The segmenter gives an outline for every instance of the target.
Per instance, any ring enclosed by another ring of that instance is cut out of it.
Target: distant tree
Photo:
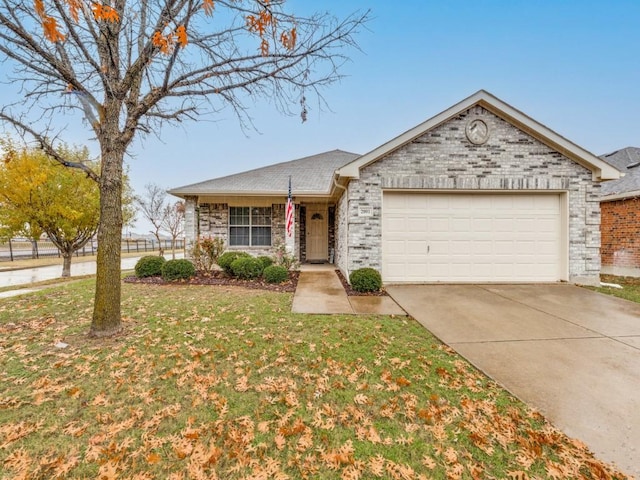
[[[73,253],[82,248],[96,234],[99,218],[99,192],[97,184],[80,171],[65,168],[40,149],[19,149],[9,146],[0,163],[0,222],[4,227],[5,235],[26,234],[35,242],[43,231],[59,250],[63,260],[62,277],[69,277]],[[81,162],[89,168],[98,169],[97,163],[90,161],[87,148],[60,147],[57,154],[74,162]]]
[[[321,101],[319,89],[339,79],[338,69],[345,60],[345,48],[356,46],[354,36],[367,19],[367,13],[352,15],[340,21],[327,13],[296,17],[286,10],[287,0],[112,0],[103,2],[82,0],[0,0],[0,51],[3,55],[3,76],[20,85],[23,96],[0,109],[0,119],[10,123],[26,136],[32,138],[51,156],[64,165],[81,169],[97,182],[100,190],[101,221],[99,226],[96,290],[90,336],[108,336],[121,329],[120,247],[122,228],[122,194],[124,157],[137,133],[157,133],[161,124],[199,118],[203,114],[215,114],[228,106],[244,124],[251,122],[244,105],[258,97],[267,98],[282,111],[290,114],[290,105],[299,105],[302,119],[307,115],[307,95],[315,93]],[[101,172],[96,172],[83,164],[69,161],[58,155],[54,143],[59,131],[53,129],[72,109],[79,109],[100,146]]]
[[[184,230],[185,209],[185,205],[184,201],[178,201],[173,204],[169,203],[164,207],[164,216],[162,224],[163,230],[168,233],[171,237],[172,258],[175,259],[175,255],[176,241],[179,236],[183,234]]]
[[[162,256],[164,254],[160,232],[163,230],[163,226],[167,212],[165,200],[167,195],[166,190],[156,184],[150,184],[145,185],[145,191],[143,195],[135,197],[135,201],[139,208],[143,218],[149,221],[153,228],[149,231],[155,236],[159,246],[159,255]]]

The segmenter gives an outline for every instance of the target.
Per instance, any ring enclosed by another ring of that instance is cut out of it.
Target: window
[[[229,214],[229,246],[271,246],[271,207],[230,207]]]

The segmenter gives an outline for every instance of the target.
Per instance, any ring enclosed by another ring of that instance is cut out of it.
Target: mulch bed
[[[383,289],[379,291],[375,292],[359,292],[352,289],[347,280],[339,270],[335,270],[337,275],[341,281],[344,288],[348,296],[388,296],[387,292]]]
[[[142,278],[138,278],[134,276],[124,277],[124,283],[131,283],[161,285],[207,285],[230,286],[238,286],[253,289],[258,289],[279,292],[295,292],[299,276],[299,272],[293,271],[289,273],[289,280],[279,284],[271,284],[266,282],[262,279],[246,280],[229,277],[223,271],[216,271],[209,273],[204,273],[200,272],[194,277],[188,280],[169,282],[164,280],[158,276]]]
[[[230,277],[226,275],[223,271],[214,271],[210,273],[199,272],[196,276],[188,280],[176,281],[170,282],[163,279],[159,276],[140,278],[133,276],[126,277],[122,280],[126,283],[148,284],[155,285],[203,285],[234,286],[278,292],[295,292],[300,272],[296,271],[289,272],[289,280],[279,284],[271,284],[266,282],[262,279],[246,280]],[[359,292],[352,289],[345,278],[339,270],[335,270],[348,296],[387,296],[386,291],[382,290],[378,292]]]

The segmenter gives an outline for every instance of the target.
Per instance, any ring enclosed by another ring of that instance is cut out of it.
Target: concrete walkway
[[[389,296],[347,296],[342,284],[336,273],[334,265],[303,265],[294,297],[291,311],[295,313],[318,314],[369,314],[392,315],[407,315]]]
[[[583,440],[600,459],[616,464],[623,472],[640,478],[640,304],[597,293],[580,287],[555,285],[420,285],[386,287],[389,294],[411,315],[435,335],[522,400],[542,413],[554,424],[570,436]]]

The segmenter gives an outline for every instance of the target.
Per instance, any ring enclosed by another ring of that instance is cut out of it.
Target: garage
[[[566,217],[563,193],[536,193],[526,192],[494,193],[457,192],[439,193],[384,191],[382,215],[382,274],[384,283],[458,282],[553,282],[567,279]]]

